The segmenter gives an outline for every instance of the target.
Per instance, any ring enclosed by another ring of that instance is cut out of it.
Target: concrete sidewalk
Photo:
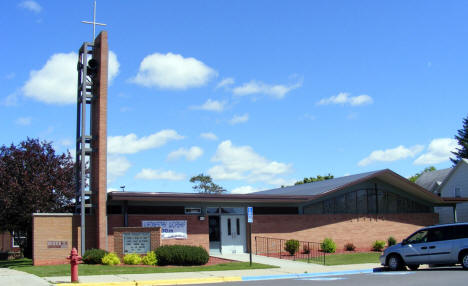
[[[171,285],[194,284],[241,281],[263,280],[313,276],[322,275],[330,275],[372,272],[374,268],[380,268],[380,264],[363,264],[332,266],[326,266],[266,257],[253,255],[253,262],[278,266],[278,268],[251,270],[213,271],[195,272],[164,273],[146,274],[131,274],[109,275],[87,276],[80,276],[80,283],[84,283],[84,285],[119,285],[123,286],[138,285]],[[70,276],[64,277],[47,277],[44,279],[51,283],[64,286],[70,283]],[[242,261],[249,261],[249,254],[233,254],[231,255],[222,255],[216,256],[221,258]]]
[[[52,285],[49,283],[45,280],[34,275],[28,273],[7,268],[0,268],[0,285],[15,286],[22,286],[26,285],[33,286],[41,286]]]

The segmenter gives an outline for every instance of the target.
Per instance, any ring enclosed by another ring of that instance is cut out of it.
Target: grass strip
[[[276,266],[254,263],[250,266],[249,262],[233,262],[221,264],[204,266],[177,266],[155,267],[122,266],[93,265],[81,264],[79,266],[79,276],[98,275],[127,274],[169,273],[178,272],[220,271],[231,270],[241,270],[258,269],[277,268]],[[32,266],[32,261],[29,259],[16,259],[18,260],[6,261],[0,261],[0,268],[9,268],[29,273],[41,277],[66,276],[70,276],[70,264],[60,265]]]
[[[331,254],[327,254],[325,258],[325,265],[329,266],[338,265],[356,264],[371,263],[379,263],[380,252],[371,252],[367,253],[361,253]],[[302,259],[299,261],[307,262],[307,259]],[[309,262],[313,264],[313,261]]]

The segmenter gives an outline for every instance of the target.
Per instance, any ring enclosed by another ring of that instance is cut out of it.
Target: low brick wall
[[[123,257],[124,255],[123,242],[124,244],[123,237],[123,233],[133,233],[150,232],[150,251],[153,251],[161,245],[161,228],[159,227],[120,227],[114,227],[113,232],[114,244],[113,242],[114,251],[119,257]]]
[[[286,239],[296,239],[301,241],[320,242],[327,237],[332,238],[337,244],[337,248],[342,249],[346,243],[351,242],[359,249],[370,250],[372,243],[376,240],[382,240],[386,241],[389,236],[394,236],[399,242],[415,231],[422,227],[438,223],[438,215],[433,213],[409,213],[407,214],[369,215],[341,214],[343,215],[258,215],[254,216],[254,222],[252,228],[252,247],[255,254],[255,236],[259,236]]]

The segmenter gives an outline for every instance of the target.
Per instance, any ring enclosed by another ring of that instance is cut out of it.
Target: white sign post
[[[250,244],[249,250],[250,248],[250,255],[249,253],[250,259],[250,266],[252,266],[252,232],[253,214],[253,207],[247,207],[247,214],[248,218],[247,218],[249,225],[249,235],[250,239],[249,246]]]

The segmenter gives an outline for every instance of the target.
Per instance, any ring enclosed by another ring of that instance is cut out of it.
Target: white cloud
[[[185,175],[171,171],[163,171],[150,169],[146,169],[144,168],[134,177],[138,179],[151,180],[165,180],[178,181],[185,180]]]
[[[454,139],[448,138],[436,138],[431,141],[427,149],[427,152],[419,156],[414,162],[414,164],[419,165],[438,164],[449,160],[451,156],[453,156],[452,152],[456,151],[457,148],[459,148],[458,141]]]
[[[230,78],[225,78],[218,83],[216,87],[217,88],[225,87],[226,89],[229,86],[234,84],[235,82],[234,78],[232,78],[228,77]]]
[[[239,124],[240,123],[244,123],[248,121],[249,119],[249,115],[247,114],[243,114],[245,115],[234,115],[234,117],[229,121],[231,125]]]
[[[18,118],[15,122],[17,125],[26,126],[30,125],[32,121],[32,117],[22,117]]]
[[[256,192],[260,190],[248,185],[246,186],[242,186],[234,189],[229,193],[234,194],[246,194]]]
[[[198,87],[204,85],[212,78],[217,76],[217,72],[200,61],[194,58],[185,58],[181,55],[169,53],[165,54],[154,53],[145,57],[140,64],[139,70],[136,76],[130,81],[148,87],[156,87],[168,89],[186,89],[192,87]]]
[[[392,149],[380,150],[373,151],[369,156],[359,161],[358,166],[366,166],[373,163],[378,162],[391,162],[403,159],[410,157],[414,157],[424,149],[424,146],[420,145],[416,145],[409,148],[407,148],[402,145]]]
[[[2,99],[1,104],[5,106],[16,106],[18,104],[18,100],[19,96],[18,97],[18,92],[14,92],[10,94],[9,95]]]
[[[191,106],[191,109],[200,110],[213,111],[218,112],[222,112],[224,109],[226,102],[223,102],[215,100],[208,99],[205,103],[199,106]]]
[[[208,170],[208,174],[212,176],[215,180],[231,179],[232,180],[246,180],[252,182],[265,182],[271,184],[277,184],[285,181],[278,177],[279,176],[291,171],[291,165],[274,161],[271,161],[259,155],[249,146],[235,146],[228,140],[219,143],[216,153],[212,159],[213,162],[219,162],[220,164],[214,166]]]
[[[76,99],[77,73],[76,68],[78,55],[73,52],[69,53],[58,53],[51,56],[40,70],[31,70],[29,79],[22,88],[22,91],[24,95],[49,104],[72,104],[76,103]],[[119,65],[116,54],[111,51],[109,53],[109,62],[108,77],[111,81],[118,73]]]
[[[189,149],[181,148],[177,150],[170,153],[169,154],[167,158],[169,159],[167,160],[175,160],[181,157],[185,157],[187,161],[193,161],[203,155],[203,149],[197,146],[194,146]]]
[[[120,67],[120,64],[117,58],[117,56],[113,51],[109,51],[108,58],[108,78],[109,84],[111,84],[113,79],[118,75]]]
[[[122,156],[117,156],[113,155],[115,156],[108,156],[107,163],[107,167],[108,183],[113,181],[117,178],[123,176],[126,172],[131,166],[130,162],[124,157]]]
[[[371,104],[373,103],[373,98],[367,95],[361,95],[352,97],[349,93],[345,93],[343,92],[341,93],[340,93],[336,96],[332,96],[328,98],[324,98],[317,102],[318,105],[340,104],[342,105],[347,104],[348,104],[352,106],[358,106],[362,105]]]
[[[61,140],[60,144],[63,146],[68,147],[72,146],[72,140],[68,139],[65,139]]]
[[[179,140],[185,138],[180,135],[174,130],[166,129],[150,135],[143,137],[139,138],[133,133],[123,136],[108,136],[108,152],[112,154],[113,153],[124,154],[133,154],[145,150],[159,147],[164,145],[168,142],[174,140]]]
[[[208,132],[206,133],[202,133],[201,132],[200,137],[208,140],[212,140],[214,141],[218,140],[218,138],[214,133]]]
[[[40,13],[42,11],[42,7],[35,1],[24,1],[19,4],[20,9],[21,8],[26,9],[36,13]]]
[[[297,83],[289,85],[272,85],[266,84],[260,81],[253,80],[247,83],[246,83],[241,86],[235,87],[232,92],[236,95],[243,96],[253,94],[265,94],[273,97],[279,99],[283,98],[287,93],[294,89],[298,88],[302,86],[302,81],[298,81]]]

